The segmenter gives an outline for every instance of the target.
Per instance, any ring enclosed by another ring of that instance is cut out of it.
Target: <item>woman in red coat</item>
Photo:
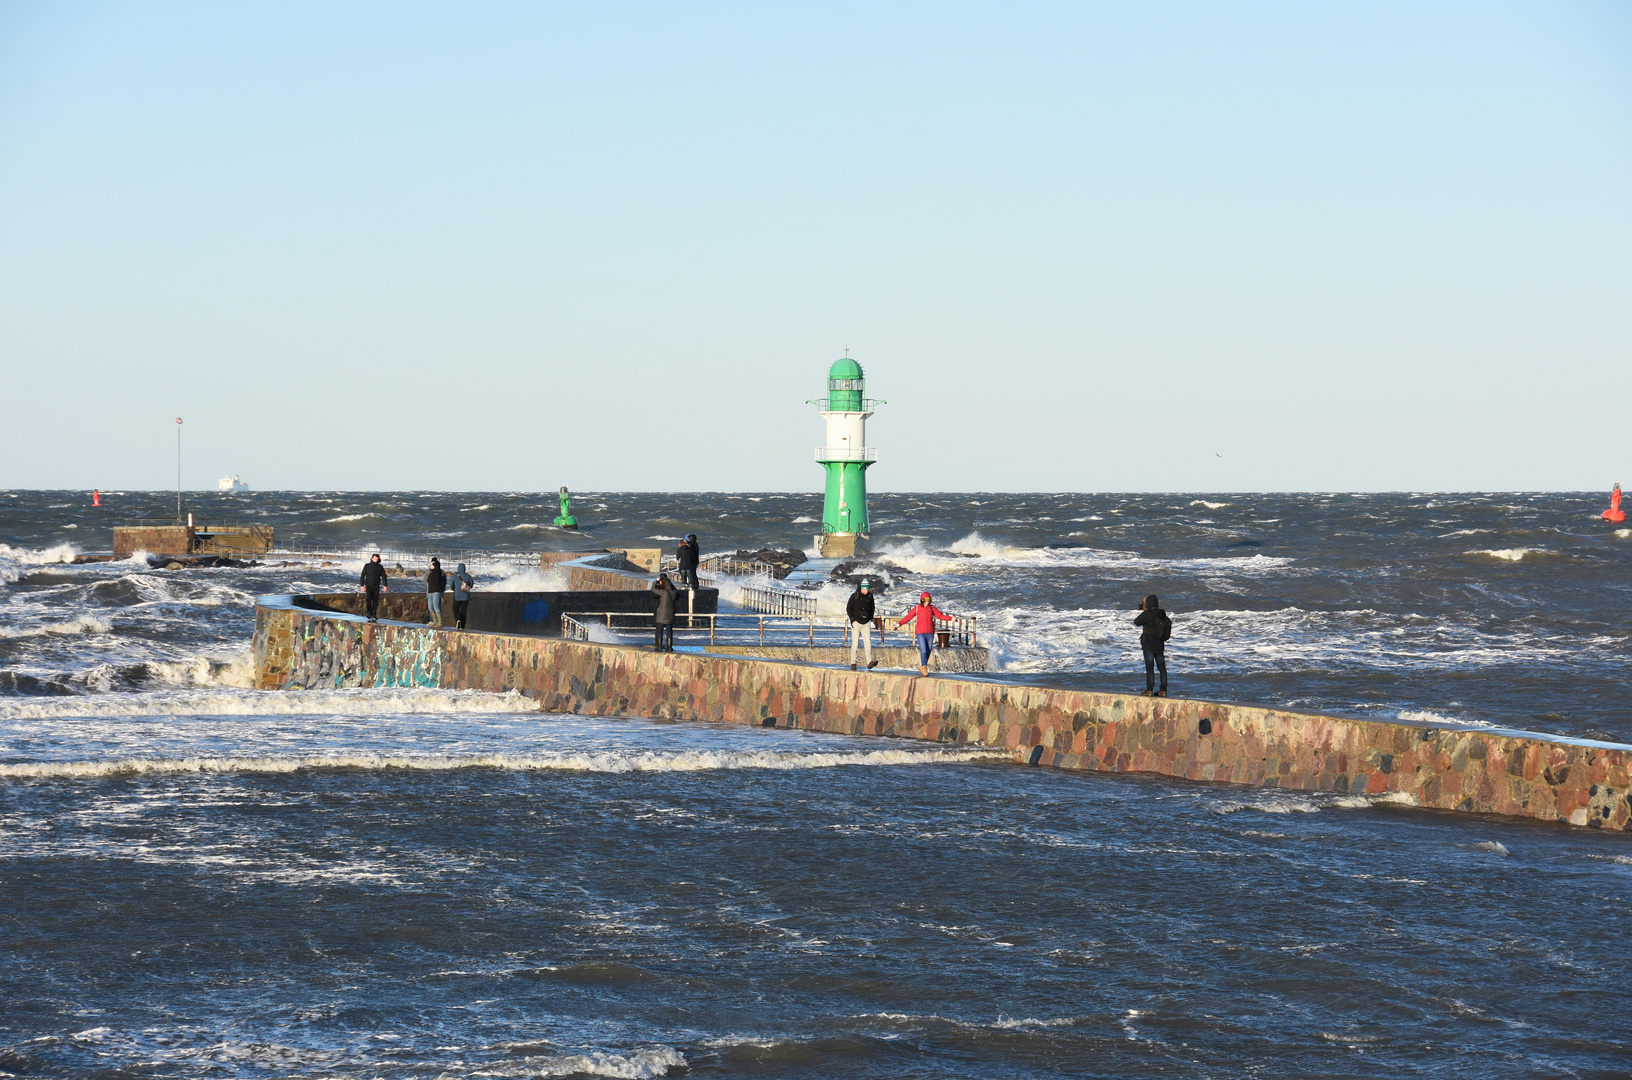
[[[935,608],[930,593],[922,592],[920,602],[898,620],[898,628],[905,625],[910,621],[915,621],[915,633],[920,656],[920,674],[927,677],[930,652],[932,646],[936,620],[949,622],[951,617]]]

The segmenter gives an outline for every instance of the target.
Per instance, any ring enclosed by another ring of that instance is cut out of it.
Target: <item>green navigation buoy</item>
[[[876,460],[876,450],[865,446],[865,421],[881,401],[866,398],[864,371],[859,363],[847,355],[833,363],[828,373],[826,397],[808,403],[819,405],[826,424],[826,442],[814,454],[827,473],[821,536],[815,538],[821,557],[848,557],[856,554],[870,530],[867,511],[865,472]]]
[[[559,502],[560,512],[553,522],[556,527],[571,529],[575,529],[579,526],[576,517],[572,516],[570,508],[570,495],[566,486],[561,486],[559,493]]]

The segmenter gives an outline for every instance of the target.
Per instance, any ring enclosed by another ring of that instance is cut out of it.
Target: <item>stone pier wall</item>
[[[1349,719],[1241,705],[1026,686],[969,678],[925,678],[756,658],[672,653],[551,638],[441,631],[420,626],[365,623],[353,616],[302,609],[285,597],[265,597],[257,606],[255,649],[258,685],[264,688],[429,686],[525,693],[550,712],[713,721],[1002,747],[1023,763],[1104,772],[1142,772],[1195,780],[1307,791],[1398,795],[1414,805],[1624,830],[1632,817],[1632,746],[1575,741],[1518,732]]]

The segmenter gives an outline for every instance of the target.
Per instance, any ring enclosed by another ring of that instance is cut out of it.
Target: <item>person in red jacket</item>
[[[920,653],[920,674],[927,677],[930,652],[932,646],[936,620],[949,621],[951,617],[935,608],[932,601],[931,594],[926,591],[921,594],[920,602],[898,620],[898,628],[905,625],[910,621],[914,621],[917,645]]]

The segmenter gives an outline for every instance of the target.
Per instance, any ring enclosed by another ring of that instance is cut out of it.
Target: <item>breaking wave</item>
[[[11,584],[16,582],[24,571],[23,567],[72,563],[79,553],[73,545],[64,543],[43,549],[16,548],[0,542],[0,584]]]
[[[0,778],[92,778],[118,776],[199,773],[284,773],[320,769],[444,771],[479,768],[515,771],[557,771],[603,773],[658,773],[758,769],[781,770],[830,768],[844,766],[885,766],[1007,760],[1010,755],[1004,750],[983,748],[948,749],[929,748],[918,750],[889,749],[859,752],[714,751],[709,750],[657,751],[554,752],[538,754],[459,754],[394,755],[364,752],[236,757],[128,758],[0,763]]]
[[[387,691],[374,689],[229,691],[200,688],[126,693],[106,698],[57,697],[0,699],[0,720],[76,717],[149,716],[397,715],[449,713],[536,713],[539,707],[533,700],[513,691],[504,693],[408,688]],[[197,660],[175,662],[174,670],[180,675],[188,665],[197,670]],[[247,655],[227,665],[243,664],[246,670],[254,662]]]
[[[111,632],[112,627],[109,623],[91,616],[80,616],[69,620],[29,627],[0,626],[0,639],[16,639],[54,635],[94,634]]]

